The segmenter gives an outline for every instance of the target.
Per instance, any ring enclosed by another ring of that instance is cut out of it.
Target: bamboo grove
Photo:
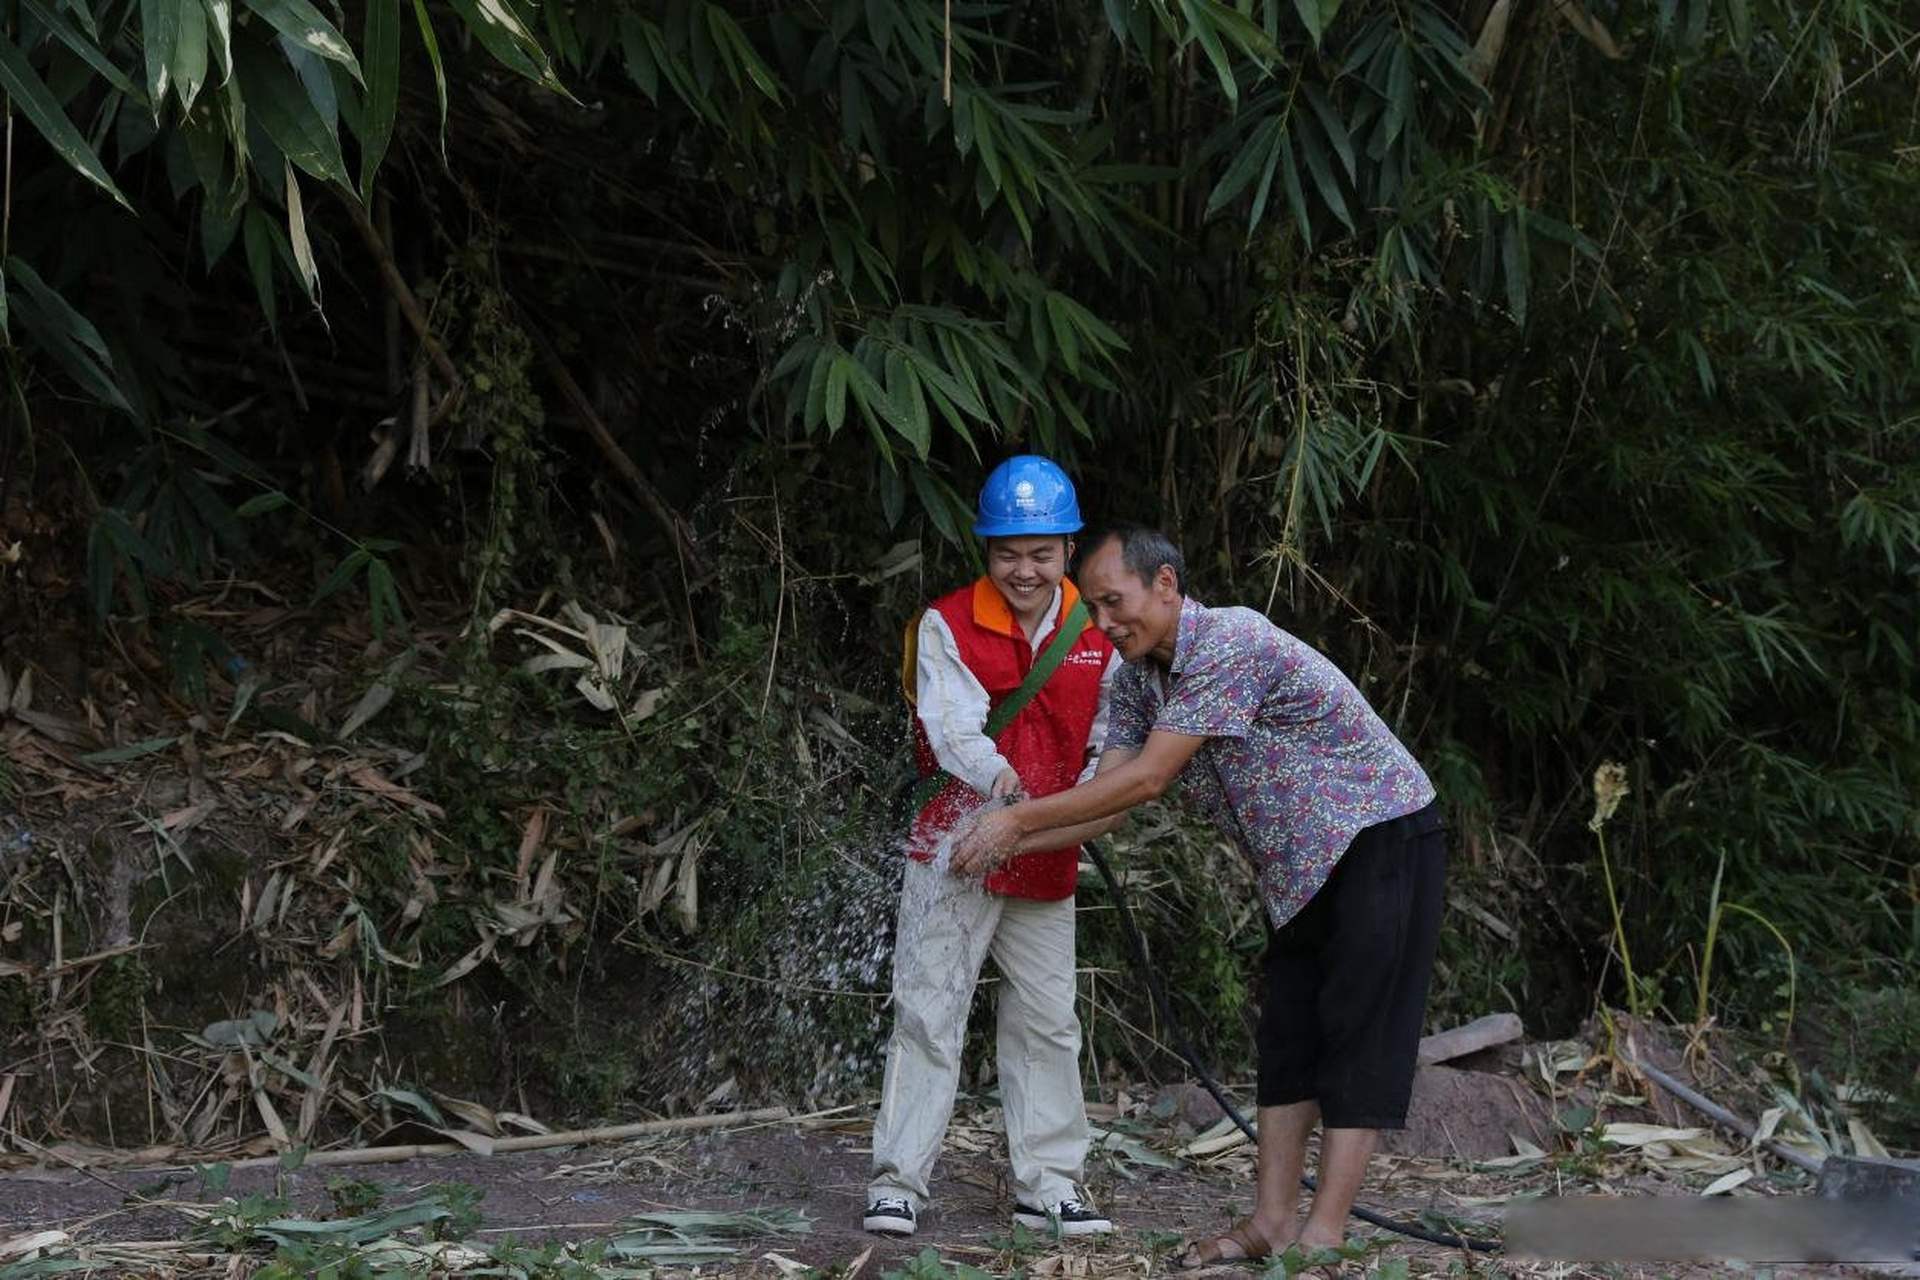
[[[243,564],[286,575],[290,597],[369,613],[382,636],[455,601],[477,621],[548,588],[618,597],[651,627],[654,678],[670,687],[732,689],[691,729],[665,715],[626,734],[627,765],[720,810],[712,854],[756,864],[781,803],[749,811],[724,743],[766,742],[777,713],[848,695],[897,727],[886,679],[914,600],[967,569],[965,509],[984,466],[1016,446],[1069,459],[1095,511],[1165,523],[1186,543],[1200,595],[1263,607],[1348,667],[1430,763],[1456,817],[1457,873],[1474,903],[1446,957],[1462,1005],[1645,1002],[1766,1022],[1792,979],[1920,1024],[1901,975],[1920,953],[1920,715],[1913,648],[1920,633],[1920,222],[1919,13],[1873,0],[1106,0],[1101,4],[887,0],[8,0],[0,9],[0,84],[7,114],[0,475],[8,501],[53,514],[77,589],[65,598],[20,571],[0,585],[8,625],[152,634],[191,697],[219,694],[228,636],[173,607],[194,586]],[[1640,990],[1625,991],[1588,819],[1588,778],[1606,760],[1625,763],[1633,796],[1610,841]],[[513,832],[482,828],[476,844],[511,862]],[[773,884],[764,870],[735,882],[743,902]]]

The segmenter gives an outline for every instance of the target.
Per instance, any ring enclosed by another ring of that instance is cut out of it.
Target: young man
[[[912,659],[921,768],[928,776],[951,775],[921,809],[910,834],[896,945],[892,999],[895,1017],[873,1142],[873,1176],[864,1224],[868,1231],[911,1236],[929,1195],[929,1175],[954,1106],[967,1013],[981,965],[990,954],[1001,976],[995,1042],[1017,1223],[1074,1235],[1111,1231],[1111,1223],[1082,1199],[1078,1186],[1089,1141],[1079,1074],[1080,1029],[1075,1012],[1074,894],[1081,840],[1108,828],[1099,826],[1013,857],[980,881],[962,879],[931,863],[947,836],[964,818],[992,799],[1056,794],[1090,773],[1104,728],[1109,684],[1118,663],[1110,645],[1076,608],[1077,592],[1063,577],[1080,520],[1074,487],[1058,466],[1039,456],[1018,456],[996,468],[981,491],[975,532],[986,539],[987,575],[933,602],[918,626]],[[994,738],[985,733],[992,707],[1016,697],[1070,619],[1058,666]]]
[[[1433,788],[1423,771],[1349,680],[1318,652],[1249,609],[1206,607],[1183,594],[1183,558],[1163,534],[1119,525],[1091,537],[1078,576],[1086,604],[1127,665],[1114,683],[1112,719],[1098,776],[1071,791],[982,813],[953,850],[955,874],[986,874],[1054,829],[1111,815],[1162,793],[1176,776],[1253,862],[1270,924],[1259,1038],[1258,1182],[1255,1213],[1219,1237],[1194,1242],[1183,1260],[1189,1266],[1266,1257],[1297,1241],[1305,1250],[1339,1245],[1380,1129],[1404,1126],[1443,898],[1445,849]],[[1317,1122],[1323,1126],[1317,1191],[1304,1220],[1297,1213],[1307,1137]]]

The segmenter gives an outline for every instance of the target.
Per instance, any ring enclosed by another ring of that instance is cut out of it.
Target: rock
[[[1216,1099],[1202,1086],[1196,1083],[1183,1082],[1164,1087],[1157,1092],[1150,1106],[1151,1113],[1157,1116],[1174,1119],[1197,1133],[1204,1132],[1225,1117],[1225,1112]]]
[[[1518,1015],[1508,1012],[1484,1016],[1465,1025],[1422,1038],[1419,1046],[1418,1061],[1423,1064],[1435,1064],[1457,1059],[1490,1047],[1519,1039],[1524,1032]]]
[[[1835,1155],[1826,1157],[1821,1166],[1817,1188],[1818,1194],[1825,1197],[1850,1199],[1883,1196],[1892,1196],[1920,1203],[1920,1160],[1904,1159],[1881,1159]]]

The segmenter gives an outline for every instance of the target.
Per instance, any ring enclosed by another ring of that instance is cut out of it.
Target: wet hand
[[[1017,852],[1018,843],[1023,832],[1012,807],[989,809],[977,815],[970,827],[957,841],[952,854],[951,869],[954,874],[985,876],[1003,864]]]

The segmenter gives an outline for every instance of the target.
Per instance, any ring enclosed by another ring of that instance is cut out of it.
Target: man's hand
[[[1007,796],[1020,794],[1023,790],[1021,780],[1017,772],[1010,767],[1001,771],[992,783],[989,794],[990,798],[998,799]]]
[[[950,866],[953,874],[985,876],[1003,864],[1017,852],[1019,841],[1024,833],[1011,807],[989,809],[976,815],[972,824],[956,842],[953,849]]]

